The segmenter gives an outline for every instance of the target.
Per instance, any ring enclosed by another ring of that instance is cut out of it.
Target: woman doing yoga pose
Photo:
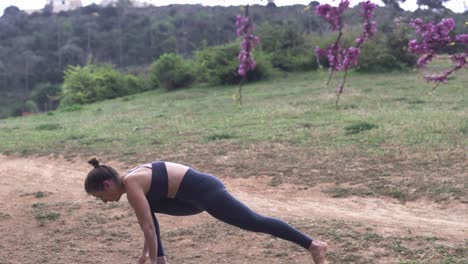
[[[325,263],[326,243],[313,239],[281,220],[257,214],[235,198],[227,191],[223,183],[217,178],[211,175],[199,172],[184,165],[168,162],[157,161],[141,165],[120,176],[113,168],[105,165],[101,165],[94,157],[88,162],[95,167],[87,175],[85,182],[85,188],[86,192],[100,199],[104,202],[119,200],[125,192],[129,203],[133,209],[144,234],[145,241],[141,257],[137,260],[137,264],[142,264],[149,260],[151,264],[165,264],[166,260],[160,237],[159,225],[154,213],[159,213],[178,216],[193,215],[204,211],[216,218],[224,222],[246,230],[264,233],[296,243],[310,252],[314,263],[319,264]]]

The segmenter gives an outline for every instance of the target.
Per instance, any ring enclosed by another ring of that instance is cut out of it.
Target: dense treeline
[[[15,7],[8,7],[0,19],[0,117],[16,114],[26,111],[49,110],[57,107],[65,72],[69,66],[83,66],[90,62],[109,64],[121,71],[137,74],[150,72],[150,65],[165,53],[173,53],[184,58],[195,58],[195,51],[204,51],[196,58],[207,60],[207,47],[218,46],[215,52],[223,50],[223,46],[236,40],[234,20],[236,15],[244,12],[238,7],[206,7],[199,5],[174,5],[162,7],[135,8],[121,0],[120,5],[112,7],[102,7],[94,4],[70,12],[52,13],[48,7],[39,12],[29,15]],[[304,11],[305,6],[271,7],[255,5],[250,7],[249,14],[256,26],[256,32],[262,39],[259,56],[271,62],[273,67],[282,70],[309,70],[317,66],[313,57],[313,48],[317,45],[323,46],[334,38],[329,33],[326,24],[311,11]],[[396,29],[392,21],[397,17],[426,17],[437,20],[448,16],[456,18],[458,31],[463,30],[463,20],[467,14],[454,14],[450,10],[405,12],[390,8],[380,8],[377,12],[380,36],[375,45],[369,48],[370,54],[361,69],[374,68],[369,62],[377,52],[389,52],[386,58],[393,56],[395,65],[411,65],[415,60],[403,52],[401,48],[407,44],[408,30]],[[360,31],[359,8],[355,7],[345,14],[350,33]],[[198,69],[193,74],[201,77],[208,69]],[[145,90],[144,84],[139,85],[137,90]],[[395,66],[383,65],[382,70]],[[153,88],[150,83],[146,88]],[[317,1],[310,4],[317,5]]]

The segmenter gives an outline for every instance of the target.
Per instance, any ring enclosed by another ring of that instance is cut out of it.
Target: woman
[[[149,259],[151,264],[165,264],[166,262],[160,236],[159,225],[154,213],[160,213],[177,216],[198,214],[203,211],[224,222],[250,231],[266,233],[295,243],[305,248],[311,253],[314,263],[321,264],[325,262],[325,255],[327,248],[327,244],[318,240],[314,240],[283,221],[257,214],[228,193],[222,182],[214,176],[202,173],[181,164],[160,161],[144,164],[133,169],[121,176],[111,167],[101,164],[94,158],[88,162],[95,167],[87,175],[85,182],[85,189],[87,193],[99,198],[104,202],[113,201],[119,201],[122,195],[126,193],[128,201],[135,213],[144,234],[145,241],[141,257],[137,260],[137,264],[143,264]]]

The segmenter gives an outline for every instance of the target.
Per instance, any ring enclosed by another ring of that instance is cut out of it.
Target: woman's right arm
[[[147,243],[146,244],[146,240],[145,238],[143,249],[142,256],[148,256],[149,258]]]
[[[137,262],[137,264],[142,264],[146,263],[146,261],[149,257],[148,251],[147,248],[146,238],[144,241],[143,251],[140,257]]]
[[[168,264],[166,260],[166,257],[164,256],[159,256],[161,257],[157,257],[157,264]]]
[[[137,264],[144,264],[149,257],[148,253],[147,248],[146,240],[145,239],[143,251],[141,256],[138,261]],[[157,259],[157,264],[168,264],[168,263],[165,256],[158,256]]]
[[[134,211],[144,235],[145,241],[145,246],[149,256],[151,264],[157,264],[157,241],[155,229],[150,208],[144,193],[143,189],[135,177],[127,177],[125,180],[125,185],[127,196],[128,201],[134,210]]]

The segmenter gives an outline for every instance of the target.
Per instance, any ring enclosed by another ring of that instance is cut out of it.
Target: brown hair
[[[99,162],[96,158],[93,158],[87,162],[94,167],[88,174],[85,180],[84,188],[87,193],[99,191],[104,191],[104,181],[108,180],[112,180],[118,182],[119,176],[115,169],[109,166],[104,165],[100,165]]]

